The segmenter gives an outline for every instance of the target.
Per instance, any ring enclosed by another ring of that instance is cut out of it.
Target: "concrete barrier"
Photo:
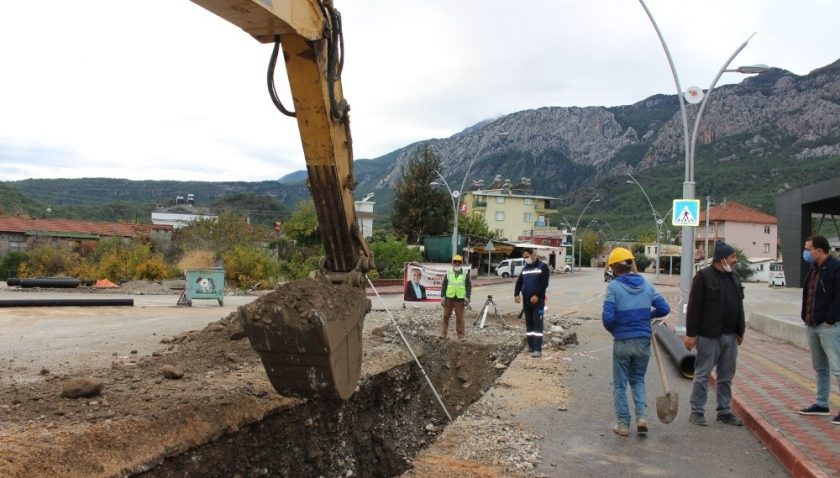
[[[749,317],[748,325],[752,328],[766,335],[785,340],[808,351],[809,347],[804,325],[798,317],[788,320],[780,317],[758,312],[752,312]]]

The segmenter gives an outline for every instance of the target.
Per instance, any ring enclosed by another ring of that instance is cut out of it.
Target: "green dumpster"
[[[213,299],[217,300],[220,306],[223,306],[224,280],[224,269],[220,267],[186,270],[186,278],[185,289],[178,301],[178,305],[192,305],[192,300],[197,299]]]

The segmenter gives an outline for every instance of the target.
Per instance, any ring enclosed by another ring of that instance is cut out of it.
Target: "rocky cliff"
[[[474,179],[483,179],[488,186],[497,174],[515,183],[523,176],[532,178],[533,189],[539,194],[561,196],[629,172],[643,176],[664,167],[678,170],[684,167],[684,135],[679,103],[675,95],[656,95],[632,105],[615,107],[547,107],[513,113],[475,125],[449,138],[429,140],[410,145],[377,160],[381,169],[367,168],[360,177],[359,192],[379,191],[385,195],[400,177],[403,162],[420,147],[428,145],[443,158],[445,175],[451,184],[459,185],[470,168],[466,186]],[[697,172],[704,168],[717,172],[716,163],[740,164],[745,167],[732,171],[742,175],[745,170],[758,177],[767,174],[778,178],[777,189],[798,186],[785,179],[784,170],[807,160],[840,161],[840,65],[839,61],[802,76],[776,68],[738,83],[716,88],[707,104],[698,130],[696,144]],[[690,133],[698,110],[698,105],[687,105]]]

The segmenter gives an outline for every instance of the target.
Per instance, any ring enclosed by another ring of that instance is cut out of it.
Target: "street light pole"
[[[660,279],[660,231],[661,225],[664,221],[659,217],[650,199],[645,190],[632,174],[631,175],[628,171],[627,176],[631,178],[632,182],[636,184],[639,187],[651,208],[655,224],[656,240],[656,256],[655,267],[656,271],[655,276],[655,282],[658,283]]]
[[[443,184],[449,193],[450,198],[452,202],[454,221],[454,226],[452,238],[452,256],[456,255],[458,234],[457,230],[458,216],[458,207],[456,201],[457,196],[456,195],[457,191],[455,192],[452,191],[444,177],[439,171],[434,170],[443,182],[439,183],[435,181],[431,182],[430,185],[435,186]]]
[[[575,269],[574,265],[575,249],[575,244],[576,232],[579,225],[581,219],[587,208],[594,202],[600,202],[599,195],[600,194],[596,194],[585,206],[578,217],[575,226],[571,228],[572,236],[572,259],[573,257],[571,273],[574,274]]]
[[[497,133],[498,129],[503,125],[500,122],[488,135],[483,138],[476,152],[470,160],[459,190],[451,190],[442,174],[436,170],[436,172],[443,182],[450,194],[453,201],[454,219],[453,228],[452,251],[453,257],[457,252],[457,241],[459,236],[458,231],[459,213],[460,199],[463,193],[463,190],[473,164],[484,148],[490,138],[498,134],[503,135],[508,133]]]
[[[661,32],[644,0],[639,0],[655,30],[665,53],[675,82],[684,131],[685,171],[682,199],[695,199],[694,164],[694,146],[701,116],[709,97],[719,78],[733,60],[748,43],[754,34],[749,37],[729,58],[719,71],[702,101],[696,117],[692,136],[689,139],[688,121],[682,87],[668,47]],[[678,323],[675,331],[677,335],[685,335],[687,305],[694,265],[694,242],[695,232],[693,226],[682,226],[682,241],[680,283],[681,294]],[[763,65],[751,67],[743,67],[733,71],[744,73],[759,73],[766,70]]]

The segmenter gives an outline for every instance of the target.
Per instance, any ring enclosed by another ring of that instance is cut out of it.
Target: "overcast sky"
[[[266,92],[265,74],[271,48],[187,0],[42,0],[0,2],[0,180],[90,177],[186,180],[271,180],[305,167],[296,123],[275,110]],[[351,106],[351,125],[356,159],[374,158],[418,140],[447,137],[482,120],[522,110],[544,106],[629,105],[657,93],[674,94],[675,88],[666,58],[651,24],[638,0],[334,0],[344,20],[346,58],[343,79],[345,94]],[[840,59],[840,0],[646,0],[673,54],[682,85],[707,87],[730,54],[753,32],[758,33],[731,65],[765,63],[802,75]],[[277,75],[279,96],[291,104],[282,63]],[[741,81],[739,74],[725,74],[720,84]]]

